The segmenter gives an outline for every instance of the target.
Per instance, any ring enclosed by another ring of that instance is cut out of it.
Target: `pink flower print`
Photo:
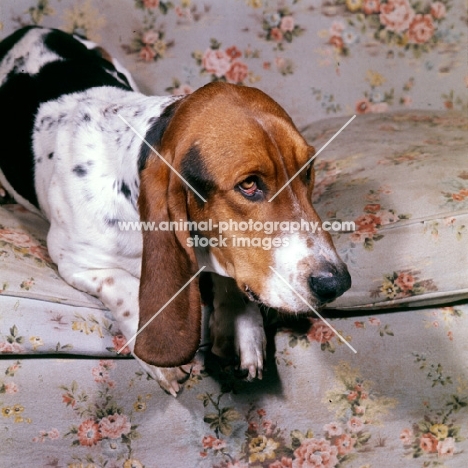
[[[338,450],[336,446],[332,446],[328,440],[322,439],[318,440],[314,438],[309,438],[302,441],[301,445],[294,451],[295,458],[292,465],[292,468],[334,468],[338,463]]]
[[[329,437],[340,436],[343,432],[341,426],[337,423],[335,422],[331,422],[333,423],[326,424],[323,429],[327,433]]]
[[[353,417],[348,421],[347,425],[351,432],[357,432],[361,431],[364,426],[364,424],[361,418],[357,417]]]
[[[342,434],[342,435],[335,439],[333,443],[337,448],[339,456],[340,455],[345,455],[351,452],[353,448],[356,441],[356,440],[352,438],[347,434]]]
[[[285,32],[291,32],[294,30],[295,22],[293,17],[289,15],[288,16],[284,16],[281,20],[280,25],[280,29]]]
[[[211,49],[207,49],[204,54],[202,58],[202,63],[203,67],[207,72],[212,74],[219,78],[225,75],[229,70],[231,66],[231,60],[229,55],[224,51],[219,49],[215,50]]]
[[[113,439],[117,439],[124,435],[129,433],[131,429],[131,425],[126,416],[118,414],[115,414],[105,417],[100,421],[99,428],[101,435],[105,437]]]
[[[412,441],[413,433],[410,429],[404,429],[400,434],[400,439],[402,443],[402,444],[406,446],[411,445]]]
[[[424,15],[418,13],[413,20],[410,25],[409,32],[409,40],[414,43],[421,44],[428,42],[434,34],[435,28],[433,22],[432,16],[428,14]]]
[[[408,29],[415,15],[415,13],[408,1],[409,0],[388,0],[388,2],[380,6],[380,21],[388,30],[401,33]]]
[[[432,4],[430,8],[430,12],[434,19],[441,19],[445,17],[446,13],[446,9],[445,5],[441,2],[437,1]]]
[[[97,444],[102,438],[100,433],[98,424],[92,419],[89,419],[82,422],[79,426],[77,434],[80,445],[90,447]]]
[[[243,82],[247,78],[248,74],[248,66],[244,63],[238,60],[236,60],[231,64],[230,68],[226,73],[226,78],[230,81],[237,84]]]

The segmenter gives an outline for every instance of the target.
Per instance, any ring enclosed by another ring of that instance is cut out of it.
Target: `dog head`
[[[232,277],[249,298],[288,313],[302,313],[308,310],[306,303],[318,307],[336,298],[350,287],[351,281],[346,267],[337,254],[328,232],[318,229],[313,232],[305,226],[320,226],[321,222],[311,203],[314,178],[313,164],[306,164],[314,156],[314,148],[308,145],[284,110],[273,100],[258,89],[213,82],[173,104],[162,116],[164,127],[159,133],[163,136],[154,145],[168,164],[155,155],[149,158],[142,173],[139,205],[142,221],[173,222],[172,230],[144,232],[141,282],[140,287],[140,328],[159,313],[136,338],[135,352],[141,359],[158,366],[175,366],[189,361],[199,346],[201,321],[200,301],[197,280],[184,287],[199,268],[197,258],[211,265],[213,272]]]

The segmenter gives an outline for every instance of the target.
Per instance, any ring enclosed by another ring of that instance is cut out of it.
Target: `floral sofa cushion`
[[[100,301],[70,286],[60,278],[56,266],[49,257],[46,245],[46,241],[49,224],[45,219],[25,209],[19,205],[13,204],[0,207],[0,255],[2,259],[0,266],[0,293],[4,295],[36,299],[56,303],[88,307],[98,309],[106,309]]]
[[[336,338],[313,326],[309,333],[282,329],[276,336],[276,359],[270,359],[263,381],[243,382],[226,373],[215,374],[211,368],[196,365],[177,400],[163,393],[153,381],[149,381],[136,362],[126,359],[65,359],[56,357],[28,359],[17,357],[0,360],[0,428],[2,435],[0,466],[12,468],[38,467],[98,468],[326,468],[466,468],[468,445],[468,350],[465,343],[468,330],[468,303],[455,307],[420,309],[410,314],[404,311],[333,320],[333,325],[351,341],[358,351],[356,356]]]
[[[353,283],[352,288],[330,306],[342,309],[374,308],[441,303],[468,297],[468,116],[460,113],[412,111],[403,113],[358,115],[317,158],[315,165],[316,170],[315,205],[323,221],[355,222],[355,231],[331,232],[340,255],[349,267]],[[319,150],[343,125],[348,119],[338,118],[311,124],[302,133]]]
[[[0,354],[40,354],[61,353],[96,356],[117,356],[116,349],[120,349],[125,342],[111,314],[99,300],[70,286],[59,277],[56,266],[52,262],[47,253],[46,242],[48,223],[39,216],[26,210],[18,204],[0,206]],[[123,354],[130,354],[124,349]]]

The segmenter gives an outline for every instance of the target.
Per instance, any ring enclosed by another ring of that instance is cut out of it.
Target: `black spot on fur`
[[[215,187],[214,179],[212,177],[209,173],[203,161],[203,159],[197,146],[192,146],[184,157],[181,164],[181,175],[203,198],[207,199],[207,198]],[[200,197],[196,196],[197,201],[203,203]]]
[[[181,99],[167,106],[159,117],[153,117],[148,121],[149,128],[145,136],[145,140],[158,151],[160,147],[162,138],[174,114],[178,107],[185,98],[181,98]],[[144,141],[141,146],[138,161],[138,169],[140,172],[145,168],[146,162],[152,151]]]
[[[72,170],[72,172],[76,174],[79,177],[83,177],[87,175],[87,170],[81,165],[76,165]]]
[[[26,57],[18,57],[14,59],[14,66],[12,72],[13,73],[24,73],[25,71],[24,66],[25,68],[26,59],[28,58],[29,54],[26,54]]]
[[[115,226],[118,222],[120,220],[116,219],[111,219],[105,218],[104,220],[105,224],[111,227]]]
[[[45,130],[47,131],[51,130],[52,127],[56,125],[56,123],[57,123],[53,117],[49,116],[46,116],[41,118],[40,122],[35,127],[35,131],[41,131]]]
[[[134,141],[135,137],[132,137],[128,145],[127,146],[126,150],[129,151]]]
[[[83,121],[87,122],[91,121],[91,119],[90,115],[87,113],[86,112],[83,116]]]
[[[48,159],[52,159],[54,155],[54,153],[52,152],[48,154]]]
[[[125,198],[130,199],[131,195],[131,191],[128,185],[123,181],[121,181],[119,192],[125,196]]]

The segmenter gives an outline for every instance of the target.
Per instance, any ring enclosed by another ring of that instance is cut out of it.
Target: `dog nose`
[[[326,269],[322,270],[319,275],[310,276],[308,281],[310,289],[321,303],[324,304],[332,301],[341,295],[351,287],[351,278],[346,266],[343,264],[338,268],[333,265],[329,265]]]

